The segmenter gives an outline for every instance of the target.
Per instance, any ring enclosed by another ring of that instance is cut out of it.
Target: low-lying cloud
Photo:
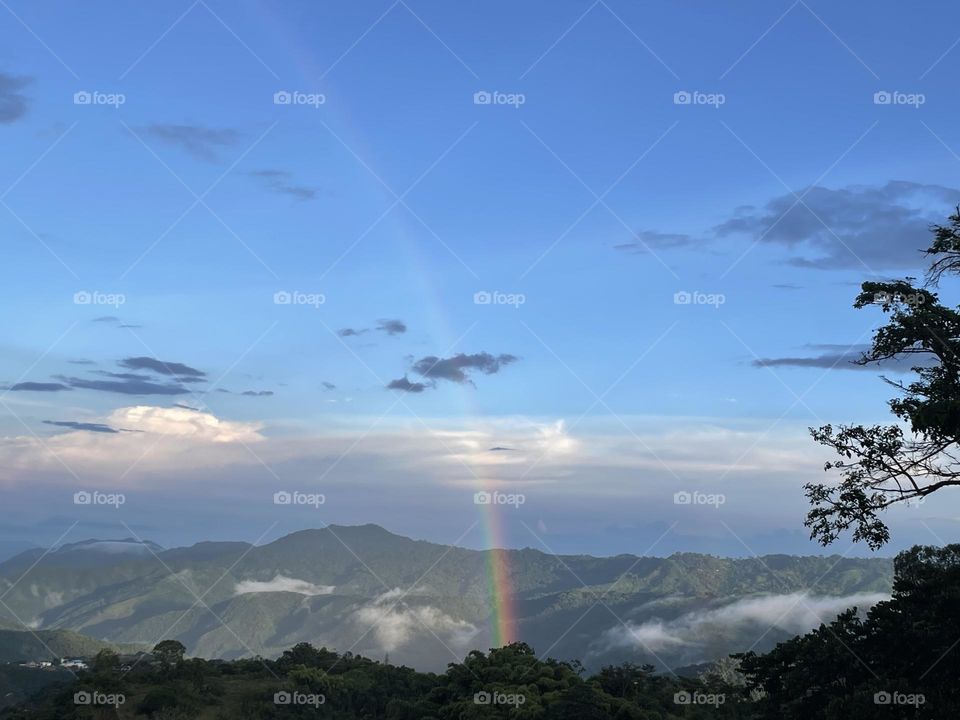
[[[439,637],[449,646],[456,649],[465,649],[480,631],[475,625],[464,620],[459,620],[430,605],[409,606],[402,598],[403,594],[398,587],[381,595],[370,604],[354,612],[354,619],[366,629],[373,626],[372,633],[382,649],[388,652],[392,652],[418,638],[428,638]]]
[[[266,581],[245,580],[237,583],[235,587],[235,595],[265,593],[286,592],[309,596],[319,596],[332,594],[336,586],[317,585],[304,580],[293,578],[278,574],[273,579]]]

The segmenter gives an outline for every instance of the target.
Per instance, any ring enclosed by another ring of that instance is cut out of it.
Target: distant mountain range
[[[207,657],[274,656],[300,641],[379,658],[388,653],[392,662],[438,670],[473,649],[492,645],[491,552],[440,545],[395,535],[374,524],[299,531],[260,547],[240,542],[202,542],[190,547],[170,549],[129,539],[113,541],[90,540],[46,551],[33,549],[0,563],[0,627],[75,631],[104,642],[151,645],[166,637],[181,640],[192,654]],[[614,557],[554,556],[533,549],[494,551],[505,560],[508,597],[499,598],[501,606],[514,608],[514,636],[551,657],[577,659],[592,667],[627,660],[652,663],[664,669],[703,662],[752,647],[763,651],[853,604],[865,609],[891,591],[892,560],[772,555],[757,559],[729,559],[686,553],[663,558],[622,555]]]

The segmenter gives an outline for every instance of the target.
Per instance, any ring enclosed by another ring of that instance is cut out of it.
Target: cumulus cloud
[[[410,381],[408,377],[404,375],[404,377],[392,380],[386,385],[387,389],[404,391],[414,393],[421,393],[429,387],[429,385],[423,383]]]
[[[154,124],[146,128],[145,132],[151,136],[167,144],[178,148],[199,159],[211,162],[220,162],[219,151],[225,147],[235,144],[239,137],[239,133],[235,130],[227,128],[208,128],[200,126],[183,124]]]
[[[309,596],[315,596],[328,595],[334,592],[336,586],[319,585],[313,584],[306,581],[278,574],[273,579],[266,581],[245,580],[237,583],[235,587],[235,595],[262,593],[285,592],[294,593]]]
[[[921,251],[930,241],[930,223],[941,221],[960,200],[960,191],[944,186],[903,181],[891,181],[881,186],[853,185],[836,189],[812,186],[797,192],[804,202],[797,202],[797,197],[789,193],[773,198],[761,207],[739,207],[732,217],[714,228],[715,237],[742,235],[766,244],[782,246],[798,253],[789,262],[795,266],[818,269],[864,268],[864,264],[875,270],[915,268],[922,260]]]
[[[599,642],[604,649],[629,648],[659,652],[685,646],[694,650],[720,638],[735,638],[738,633],[755,629],[758,638],[767,628],[777,628],[792,635],[808,632],[821,624],[830,622],[841,612],[851,607],[864,611],[878,602],[888,599],[889,595],[877,593],[863,593],[840,597],[813,597],[803,592],[741,599],[714,608],[686,613],[672,620],[653,619],[641,623],[627,622],[626,626],[619,624],[605,632]]]
[[[414,362],[411,369],[418,374],[427,379],[427,383],[411,382],[407,376],[392,381],[387,385],[388,389],[394,389],[417,393],[422,392],[429,387],[435,387],[436,380],[444,380],[460,384],[474,384],[468,374],[478,372],[489,375],[497,373],[504,367],[518,360],[516,356],[508,354],[493,355],[486,352],[469,354],[461,353],[448,358],[440,358],[436,356],[426,356]]]
[[[381,595],[368,605],[357,610],[354,614],[354,619],[365,628],[373,627],[372,633],[383,650],[392,652],[418,638],[437,636],[453,648],[465,648],[480,630],[470,622],[459,620],[430,605],[411,606],[399,599],[404,594],[398,587]]]
[[[32,82],[32,78],[21,76],[15,76],[0,72],[0,123],[10,124],[23,117],[28,112],[28,100],[21,90]]]

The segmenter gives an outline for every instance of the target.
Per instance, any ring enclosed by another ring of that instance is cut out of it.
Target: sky
[[[960,203],[956,78],[960,8],[937,2],[924,14],[894,2],[629,3],[622,0],[456,3],[413,0],[318,3],[202,0],[143,5],[6,0],[0,4],[0,224],[4,274],[0,307],[0,502],[7,511],[0,546],[8,548],[99,538],[142,537],[169,547],[213,538],[265,542],[303,527],[373,522],[404,535],[473,547],[508,546],[572,553],[867,553],[844,537],[827,550],[807,541],[803,483],[823,481],[827,454],[808,437],[810,425],[886,421],[889,392],[876,371],[849,366],[883,318],[879,310],[851,308],[860,281],[921,274],[930,227]],[[894,540],[883,551],[956,540],[960,505],[948,490],[922,506],[889,511]],[[496,508],[475,504],[476,492],[499,493]],[[289,504],[274,503],[277,493],[301,493]]]

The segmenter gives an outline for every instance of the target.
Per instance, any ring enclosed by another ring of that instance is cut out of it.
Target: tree
[[[874,550],[889,541],[889,530],[878,514],[895,503],[918,503],[943,487],[960,485],[960,312],[942,304],[935,291],[944,275],[960,275],[960,207],[945,226],[934,226],[934,241],[924,252],[931,262],[924,286],[916,287],[914,277],[892,282],[864,282],[853,307],[879,306],[888,317],[887,323],[875,332],[871,346],[857,362],[862,365],[878,365],[882,370],[898,363],[912,362],[912,382],[883,378],[898,394],[887,403],[897,422],[887,425],[827,425],[811,430],[814,440],[836,451],[839,459],[826,463],[825,470],[837,470],[842,478],[838,485],[811,483],[804,486],[811,506],[805,522],[813,538],[827,546],[843,532],[852,529],[854,541],[864,541]]]
[[[185,646],[177,640],[164,640],[157,644],[153,649],[152,653],[161,663],[166,668],[179,665],[183,660],[186,650]]]

